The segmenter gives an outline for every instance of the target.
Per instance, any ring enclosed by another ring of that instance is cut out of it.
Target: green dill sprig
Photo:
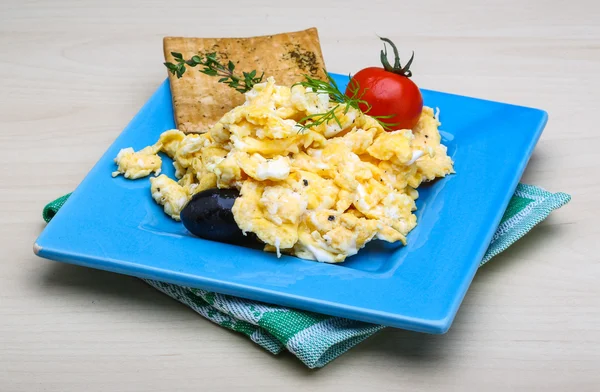
[[[367,103],[358,99],[356,93],[351,97],[347,96],[341,91],[333,78],[327,74],[328,81],[312,78],[305,74],[305,80],[294,84],[303,86],[307,89],[311,89],[311,93],[318,94],[328,94],[329,100],[336,103],[331,109],[324,113],[319,113],[306,116],[299,120],[300,128],[300,132],[312,127],[318,126],[324,123],[328,123],[333,120],[342,128],[342,124],[336,114],[336,111],[343,106],[343,111],[344,115],[352,108],[359,110],[359,103]]]
[[[186,71],[186,66],[192,67],[201,66],[200,72],[210,76],[220,76],[218,82],[227,84],[230,87],[241,93],[245,93],[253,88],[255,84],[261,83],[265,72],[257,77],[257,71],[246,72],[242,72],[242,76],[234,74],[235,64],[229,60],[226,66],[222,64],[218,61],[216,53],[210,53],[203,56],[199,55],[195,55],[188,59],[184,59],[181,53],[170,52],[177,63],[165,62],[164,64],[171,73],[179,78],[183,76]]]
[[[320,94],[328,94],[330,101],[337,103],[325,113],[319,113],[306,116],[298,121],[300,125],[299,131],[302,132],[309,128],[318,126],[324,123],[328,123],[333,120],[337,123],[340,128],[343,127],[336,113],[340,107],[343,107],[343,114],[346,115],[351,108],[359,111],[364,114],[368,114],[372,107],[368,102],[362,99],[363,96],[366,91],[360,91],[360,87],[356,81],[350,76],[350,80],[348,88],[349,96],[341,91],[333,78],[327,73],[328,81],[324,81],[312,78],[307,75],[304,76],[305,80],[295,84],[311,89],[311,93]],[[387,123],[382,120],[394,117],[394,114],[383,116],[373,116],[385,130],[389,130],[397,124],[391,123]]]

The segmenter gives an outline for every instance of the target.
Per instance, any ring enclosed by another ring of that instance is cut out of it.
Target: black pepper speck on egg
[[[308,186],[309,182],[308,184],[308,180],[304,179],[303,180],[303,184],[304,186]]]
[[[329,221],[334,221],[335,219],[336,218],[332,215],[331,214],[328,218]]]

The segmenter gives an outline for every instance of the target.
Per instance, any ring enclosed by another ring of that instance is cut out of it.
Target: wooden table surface
[[[600,3],[594,0],[552,1],[326,1],[274,2],[266,0],[244,1],[5,1],[0,2],[0,224],[0,391],[189,391],[250,389],[263,391],[344,389],[349,390],[496,390],[597,391],[600,385],[600,238],[599,211],[600,177],[598,111],[600,84]],[[289,353],[274,357],[241,336],[218,327],[134,278],[47,261],[33,256],[32,243],[44,227],[40,211],[47,201],[73,190],[166,75],[162,62],[161,38],[167,35],[200,36],[246,36],[298,30],[317,25],[329,71],[347,73],[376,63],[381,45],[375,34],[393,38],[405,53],[415,49],[414,79],[421,87],[544,108],[551,117],[522,181],[552,190],[569,192],[573,200],[479,272],[448,335],[433,336],[391,329],[385,330],[318,371],[310,371]]]

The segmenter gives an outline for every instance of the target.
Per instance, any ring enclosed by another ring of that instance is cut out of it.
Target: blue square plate
[[[110,177],[115,167],[113,159],[121,148],[132,147],[137,150],[154,143],[162,132],[175,127],[169,83],[165,81],[89,173],[57,215],[39,236],[33,249],[42,257],[120,273],[169,282],[296,308],[396,327],[431,333],[442,333],[448,330],[461,302],[547,120],[547,114],[540,110],[432,91],[423,90],[425,105],[441,108],[442,139],[455,163],[456,174],[419,188],[417,227],[409,234],[407,247],[375,241],[342,264],[325,264],[284,255],[280,260],[271,253],[199,239],[188,234],[182,225],[168,218],[152,199],[147,178],[134,181]],[[346,88],[347,76],[334,75],[341,88]],[[165,163],[162,169],[172,176],[172,165]]]

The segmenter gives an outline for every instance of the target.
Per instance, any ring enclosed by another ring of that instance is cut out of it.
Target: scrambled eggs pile
[[[211,188],[239,188],[241,195],[234,204],[233,213],[236,222],[243,232],[253,232],[267,245],[264,250],[292,254],[302,258],[334,263],[354,254],[373,238],[405,242],[405,237],[416,225],[415,209],[416,189],[421,183],[453,172],[453,163],[440,141],[439,122],[432,109],[425,107],[415,129],[386,132],[376,120],[351,108],[347,111],[341,106],[335,111],[340,123],[332,121],[302,130],[297,121],[307,116],[326,112],[336,106],[326,94],[317,94],[298,85],[292,87],[278,86],[272,78],[246,93],[246,102],[223,116],[207,133],[186,135],[178,130],[165,131],[156,144],[135,153],[131,148],[123,149],[115,159],[119,169],[112,175],[124,174],[126,178],[140,178],[154,172],[159,176],[150,179],[152,196],[170,217],[179,221],[179,213],[194,193]],[[160,173],[161,162],[158,151],[172,157],[178,182]]]

